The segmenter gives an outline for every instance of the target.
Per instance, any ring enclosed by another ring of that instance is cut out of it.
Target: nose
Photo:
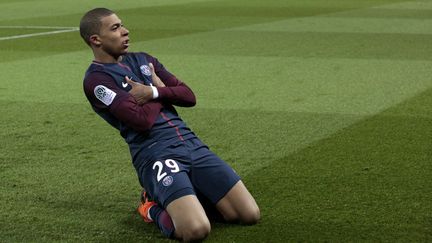
[[[123,25],[122,30],[122,34],[123,36],[127,36],[129,34],[129,30],[125,27]]]

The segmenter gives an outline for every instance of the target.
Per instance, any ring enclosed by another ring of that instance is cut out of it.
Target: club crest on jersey
[[[151,76],[151,71],[149,66],[147,65],[142,65],[141,64],[140,69],[143,75],[147,76]]]
[[[112,102],[114,99],[116,95],[116,93],[110,89],[102,85],[97,85],[94,90],[94,95],[95,93],[96,98],[106,105],[109,106]]]
[[[167,187],[171,185],[173,182],[173,177],[171,176],[167,176],[162,180],[162,184]]]

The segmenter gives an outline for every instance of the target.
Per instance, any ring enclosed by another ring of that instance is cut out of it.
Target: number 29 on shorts
[[[180,171],[180,169],[176,161],[172,159],[166,159],[163,164],[161,161],[157,161],[153,164],[152,169],[155,170],[157,169],[157,180],[158,182],[162,179],[167,175],[166,169],[170,169],[171,174],[172,173],[176,173]]]

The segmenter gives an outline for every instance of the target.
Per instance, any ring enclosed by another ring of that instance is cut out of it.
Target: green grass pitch
[[[214,224],[207,242],[356,242],[360,241],[387,242],[432,242],[432,1],[370,0],[170,0],[149,1],[117,0],[110,1],[0,0],[0,242],[167,242],[153,225],[145,224],[135,212],[140,190],[127,147],[117,132],[93,113],[82,92],[82,76],[92,59],[92,54],[74,29],[83,13],[93,7],[104,6],[115,10],[131,32],[132,51],[145,51],[157,57],[171,71],[191,86],[197,96],[198,106],[178,111],[191,128],[240,174],[261,208],[262,221],[254,226]],[[49,33],[57,30],[70,30],[62,33]]]

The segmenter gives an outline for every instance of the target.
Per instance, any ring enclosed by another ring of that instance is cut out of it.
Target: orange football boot
[[[137,209],[138,212],[144,221],[148,223],[152,223],[154,220],[150,218],[149,217],[149,211],[151,207],[157,205],[157,203],[148,199],[147,194],[144,190],[141,196],[141,200],[140,204]]]

